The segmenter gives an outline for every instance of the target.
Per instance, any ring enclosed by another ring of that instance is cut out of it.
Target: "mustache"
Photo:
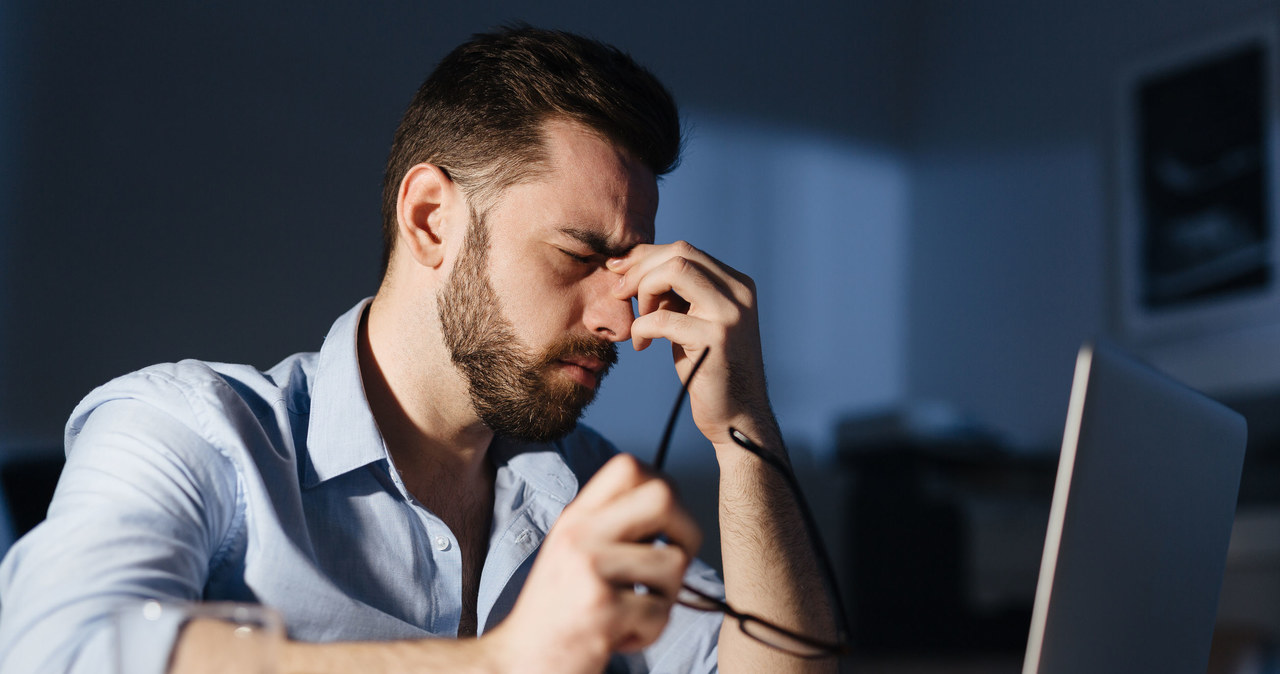
[[[565,337],[547,348],[539,359],[537,365],[539,369],[549,366],[553,363],[562,359],[575,356],[592,358],[602,361],[606,364],[600,374],[601,379],[618,361],[618,351],[615,343],[587,335],[577,334]]]

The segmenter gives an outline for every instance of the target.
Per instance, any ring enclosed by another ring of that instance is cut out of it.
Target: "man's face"
[[[444,338],[454,364],[464,373],[476,415],[497,434],[542,442],[562,436],[574,427],[584,408],[593,400],[596,388],[553,374],[557,364],[564,361],[589,363],[597,372],[597,383],[618,358],[615,345],[583,334],[568,334],[535,352],[520,341],[511,322],[503,314],[500,301],[488,279],[488,227],[481,215],[473,212],[466,243],[440,295],[438,305]]]
[[[603,267],[606,259],[623,254],[637,243],[651,242],[657,199],[656,182],[651,173],[620,150],[578,125],[553,121],[545,127],[550,167],[539,179],[508,188],[500,201],[484,214],[473,213],[466,239],[438,300],[443,335],[453,361],[466,378],[473,407],[479,418],[497,434],[537,441],[551,440],[571,431],[616,357],[615,342],[630,338],[631,301],[614,298],[611,290],[619,277]]]

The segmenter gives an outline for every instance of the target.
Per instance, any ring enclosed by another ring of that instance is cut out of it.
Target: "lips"
[[[606,362],[596,358],[585,356],[571,356],[560,358],[559,362],[580,367],[588,371],[593,375],[598,377],[601,372],[609,365]]]
[[[539,359],[539,368],[552,367],[569,376],[571,380],[582,386],[593,389],[597,388],[617,360],[617,348],[613,343],[587,335],[574,334],[567,336],[548,349],[543,357]]]

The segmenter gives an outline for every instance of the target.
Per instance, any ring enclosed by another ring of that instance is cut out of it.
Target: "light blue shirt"
[[[66,430],[67,461],[46,521],[17,543],[0,565],[0,673],[99,672],[111,648],[110,614],[141,599],[246,601],[272,606],[283,615],[291,638],[304,641],[373,640],[456,636],[462,606],[461,554],[453,531],[409,494],[391,461],[364,394],[356,350],[356,335],[366,299],[335,322],[319,352],[293,355],[265,373],[246,366],[187,361],[151,367],[110,382],[91,393],[74,411]],[[477,619],[482,634],[509,613],[544,537],[577,490],[616,450],[590,429],[580,427],[559,441],[538,445],[496,439],[489,452],[496,471],[492,527],[478,595]],[[663,637],[642,654],[614,657],[610,671],[715,671],[720,615],[675,608]],[[721,597],[724,589],[711,569],[698,561],[685,580]],[[158,633],[149,648],[167,655],[174,635]]]

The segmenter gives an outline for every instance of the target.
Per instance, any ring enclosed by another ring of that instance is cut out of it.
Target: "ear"
[[[439,267],[444,257],[444,231],[446,227],[446,214],[453,210],[454,202],[462,197],[456,185],[443,170],[432,164],[423,163],[410,167],[401,183],[397,201],[398,245],[421,265],[433,268]]]

